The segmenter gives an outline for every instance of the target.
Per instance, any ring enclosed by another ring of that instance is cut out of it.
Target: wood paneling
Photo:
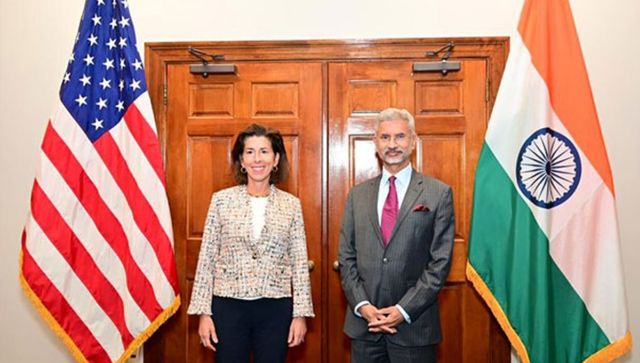
[[[234,87],[233,83],[219,83],[217,84],[193,84],[190,86],[189,101],[189,116],[197,116],[223,118],[232,118],[234,115]]]
[[[321,172],[317,169],[321,164],[321,150],[322,82],[321,64],[315,63],[281,63],[276,65],[252,64],[238,65],[238,76],[203,77],[190,74],[187,64],[174,64],[167,67],[169,100],[167,106],[166,160],[169,195],[174,224],[175,245],[183,304],[172,321],[171,328],[164,329],[148,344],[150,351],[145,358],[150,361],[171,362],[192,361],[199,362],[210,361],[212,355],[200,346],[197,334],[198,317],[188,317],[186,313],[197,262],[203,225],[212,193],[235,184],[231,167],[231,151],[235,135],[251,123],[255,122],[278,128],[283,135],[290,165],[289,178],[277,186],[301,197],[307,240],[309,258],[320,263],[322,257]],[[289,362],[303,362],[307,356],[321,356],[321,324],[310,321],[306,344],[292,350]],[[312,290],[318,321],[322,321],[321,296],[321,277],[319,270],[311,273]]]
[[[353,80],[349,82],[347,93],[349,102],[350,115],[355,116],[369,115],[376,114],[378,111],[396,103],[396,99],[397,83],[393,81]]]
[[[297,83],[256,83],[252,83],[252,93],[251,97],[252,107],[251,115],[255,118],[294,118],[298,116],[298,110],[299,106],[298,97],[299,92]]]
[[[463,82],[460,80],[452,80],[442,81],[433,80],[431,81],[420,81],[415,83],[415,110],[417,116],[442,115],[461,115],[464,113]]]
[[[186,234],[191,238],[198,238],[202,235],[203,227],[210,201],[205,196],[210,195],[215,191],[231,186],[233,178],[230,166],[230,151],[233,141],[231,136],[218,136],[212,137],[196,136],[188,138],[187,145],[187,204],[189,208],[187,219],[189,228]]]
[[[453,38],[456,45],[450,59],[462,62],[462,70],[444,75],[437,73],[412,73],[412,62],[423,61],[427,51],[436,50],[451,39],[403,39],[385,40],[146,43],[147,78],[167,168],[167,184],[174,225],[176,256],[183,306],[144,347],[147,362],[211,362],[212,354],[202,349],[197,340],[197,317],[187,317],[186,313],[205,215],[211,192],[234,184],[229,168],[230,147],[235,134],[251,122],[264,123],[282,130],[291,164],[290,178],[279,187],[298,195],[302,200],[309,254],[316,266],[311,274],[313,297],[317,317],[309,321],[309,333],[305,345],[290,352],[290,362],[348,362],[350,342],[341,331],[346,303],[333,264],[337,254],[337,239],[346,193],[351,186],[379,174],[380,168],[372,142],[374,119],[377,112],[389,106],[405,108],[414,113],[419,140],[412,161],[417,169],[440,178],[453,187],[456,219],[453,265],[447,284],[439,298],[444,337],[438,353],[441,362],[506,362],[509,358],[508,343],[488,310],[467,282],[464,273],[466,259],[474,173],[487,122],[508,52],[507,40],[503,38]],[[223,54],[227,63],[235,63],[239,72],[233,75],[194,76],[189,73],[188,64],[198,62],[186,51],[189,46],[214,54]]]
[[[456,218],[454,252],[451,272],[442,298],[448,305],[442,315],[443,339],[447,343],[439,346],[439,355],[444,362],[458,362],[464,351],[472,346],[484,356],[489,356],[490,346],[465,334],[465,329],[471,329],[458,318],[478,302],[463,298],[463,291],[472,288],[465,284],[465,270],[467,251],[467,240],[473,184],[473,178],[468,178],[479,154],[482,140],[474,139],[483,134],[486,124],[487,108],[485,92],[487,88],[487,63],[482,60],[463,60],[461,71],[454,74],[416,74],[409,72],[412,62],[329,63],[329,99],[335,101],[329,104],[329,128],[330,132],[329,155],[329,205],[336,207],[329,213],[328,244],[329,259],[337,259],[338,242],[342,209],[348,190],[354,185],[378,174],[381,168],[372,141],[375,113],[389,106],[406,108],[416,115],[417,146],[412,161],[415,168],[424,173],[437,177],[452,186]],[[329,306],[329,362],[348,362],[348,352],[343,351],[344,337],[338,334],[346,307],[340,288],[339,276],[337,272],[328,276],[330,301],[341,301]],[[474,328],[488,335],[490,330],[490,319],[486,310],[483,320],[476,319],[478,326]],[[354,84],[370,85],[371,92],[354,92]],[[347,166],[340,162],[346,152]]]

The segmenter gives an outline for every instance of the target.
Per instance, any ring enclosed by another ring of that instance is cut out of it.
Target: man
[[[348,301],[344,330],[352,340],[351,356],[354,363],[388,362],[393,363],[436,362],[436,344],[441,340],[437,295],[444,284],[450,267],[454,230],[454,222],[451,190],[449,186],[433,178],[421,174],[412,168],[410,158],[416,144],[415,120],[407,110],[389,108],[378,114],[374,141],[377,153],[383,164],[382,175],[355,186],[350,192],[345,207],[339,243],[339,258],[342,286]]]

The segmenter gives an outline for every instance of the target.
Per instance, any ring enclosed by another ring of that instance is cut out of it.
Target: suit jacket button
[[[388,258],[384,257],[382,260],[382,262],[386,264],[387,262],[388,264]]]

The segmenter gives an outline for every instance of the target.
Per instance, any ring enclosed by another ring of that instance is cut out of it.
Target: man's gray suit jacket
[[[421,346],[439,343],[441,338],[437,294],[444,285],[450,267],[454,233],[454,221],[452,195],[450,187],[438,180],[421,174],[413,169],[410,183],[401,206],[395,226],[386,248],[381,236],[377,206],[377,199],[381,176],[366,181],[352,188],[349,193],[343,216],[338,255],[340,265],[341,281],[348,303],[344,327],[345,333],[353,339],[377,341],[382,335],[368,332],[367,320],[355,315],[353,309],[359,303],[366,300],[378,308],[399,304],[409,315],[412,323],[403,322],[397,327],[398,333],[387,336],[391,342],[403,346]]]

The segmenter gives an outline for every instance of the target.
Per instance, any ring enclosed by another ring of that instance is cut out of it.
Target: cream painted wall
[[[48,329],[21,292],[18,282],[19,237],[26,215],[39,146],[47,119],[51,112],[72,45],[83,6],[83,1],[0,0],[0,171],[0,287],[0,362],[70,362],[71,358],[60,342]],[[425,0],[273,0],[269,1],[233,0],[130,0],[140,48],[148,41],[196,40],[334,39],[508,35],[517,22],[522,1],[494,0],[451,0],[447,1]],[[640,205],[640,118],[640,45],[636,35],[640,33],[640,3],[636,0],[621,0],[613,2],[590,0],[571,0],[573,10],[586,61],[617,188],[619,218],[631,329],[636,339],[640,339],[640,226],[635,217]],[[621,362],[640,362],[637,348]]]

